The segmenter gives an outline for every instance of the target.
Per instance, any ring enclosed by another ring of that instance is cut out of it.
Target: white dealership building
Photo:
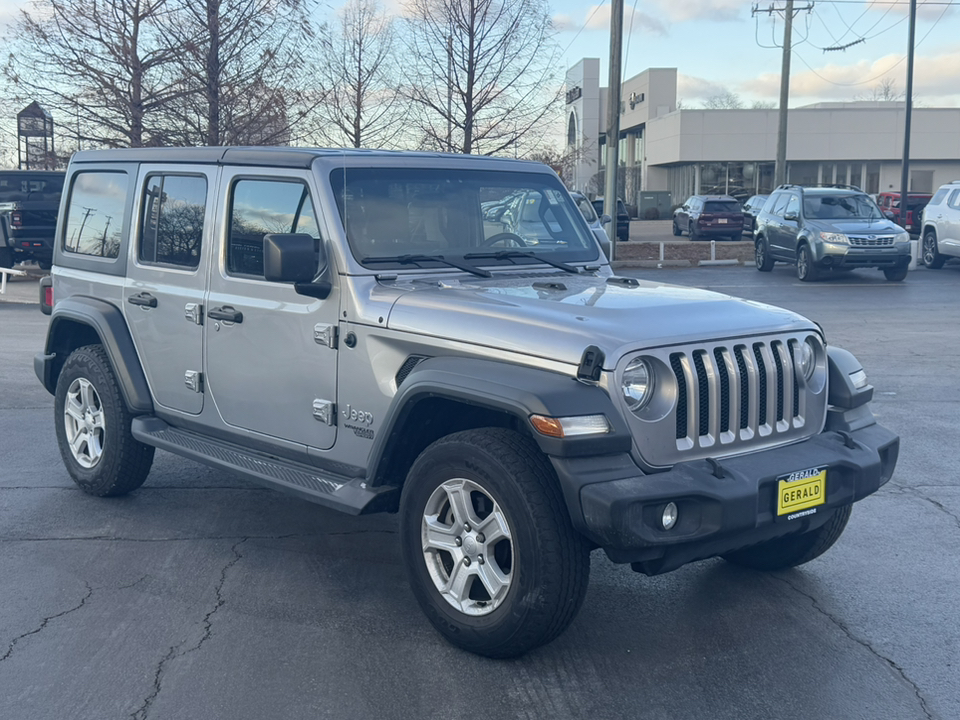
[[[633,205],[638,191],[670,191],[675,204],[696,193],[729,194],[741,199],[772,190],[777,141],[778,117],[777,109],[677,109],[677,68],[650,68],[625,81],[622,86],[619,160],[624,200]],[[798,184],[841,183],[858,186],[868,193],[899,191],[905,118],[904,102],[828,102],[789,109],[787,161],[787,181]],[[602,173],[604,168],[607,88],[599,87],[600,59],[585,58],[572,67],[566,74],[566,142],[569,161],[565,179],[572,189],[602,195]],[[913,108],[911,140],[910,191],[931,192],[941,184],[960,178],[960,108]]]

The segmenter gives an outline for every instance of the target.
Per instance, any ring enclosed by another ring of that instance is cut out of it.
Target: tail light
[[[20,212],[12,212],[11,215],[11,225],[17,228],[22,227],[22,216]]]
[[[52,283],[52,276],[48,275],[41,278],[39,283],[40,303],[40,309],[43,314],[51,315],[54,301],[54,295]]]

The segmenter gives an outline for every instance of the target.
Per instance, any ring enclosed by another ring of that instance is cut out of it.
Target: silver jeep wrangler
[[[62,200],[51,279],[41,291],[51,320],[45,349],[35,360],[36,374],[55,399],[56,434],[66,468],[83,491],[103,497],[128,493],[144,483],[158,447],[347,513],[399,512],[401,548],[412,590],[432,624],[453,644],[494,658],[517,655],[556,638],[573,621],[586,592],[592,549],[651,576],[715,555],[751,568],[770,570],[804,564],[829,549],[845,528],[853,504],[889,481],[897,462],[899,438],[876,423],[868,405],[874,391],[853,355],[828,345],[818,325],[791,312],[708,292],[615,276],[576,205],[552,170],[531,162],[449,155],[301,149],[197,148],[91,151],[73,156]]]

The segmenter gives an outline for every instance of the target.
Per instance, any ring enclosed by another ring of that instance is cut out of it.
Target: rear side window
[[[197,176],[151,175],[146,182],[138,256],[141,263],[170,265],[193,269],[198,268],[203,234],[207,187],[206,178]]]
[[[63,239],[63,249],[69,253],[117,259],[120,247],[128,181],[126,172],[106,171],[79,172],[74,176],[66,211],[65,233]]]
[[[231,194],[230,230],[227,251],[227,270],[230,274],[249,275],[263,277],[263,239],[266,234],[279,233],[307,233],[317,241],[319,251],[320,236],[313,204],[306,184],[298,181],[243,179],[234,184]]]
[[[740,207],[738,203],[734,201],[706,201],[704,205],[704,213],[735,213],[740,212]]]
[[[948,204],[951,208],[960,209],[960,190],[954,190],[951,194],[949,199]]]

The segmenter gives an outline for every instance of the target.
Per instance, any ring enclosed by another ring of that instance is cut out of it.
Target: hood
[[[389,329],[446,338],[574,364],[578,364],[586,346],[597,345],[606,355],[605,369],[612,369],[621,354],[642,348],[816,328],[810,321],[788,310],[708,291],[641,280],[633,287],[608,282],[605,277],[546,274],[540,277],[498,277],[491,281],[439,283],[435,280],[396,283],[405,290],[394,303],[387,320]]]
[[[829,220],[821,219],[808,221],[809,225],[821,231],[828,232],[837,232],[847,234],[898,234],[903,232],[903,228],[885,218],[874,220],[859,220],[855,219],[845,220]]]

